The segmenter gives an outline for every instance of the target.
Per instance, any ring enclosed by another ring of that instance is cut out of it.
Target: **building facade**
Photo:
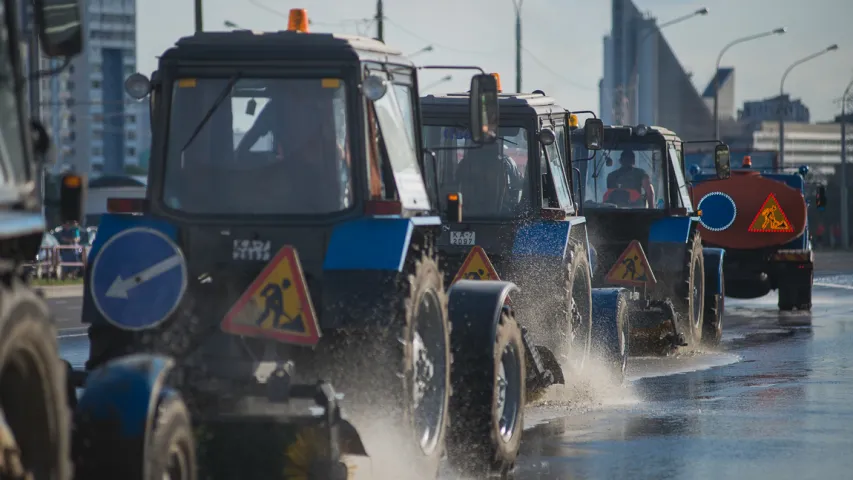
[[[788,94],[757,101],[745,101],[742,109],[738,111],[738,121],[745,123],[752,123],[768,121],[778,121],[780,117],[780,111],[784,111],[784,120],[787,122],[810,123],[810,113],[808,107],[805,106],[800,99],[792,100]]]
[[[60,74],[44,79],[41,86],[42,118],[49,127],[57,148],[57,169],[70,168],[83,173],[103,172],[115,174],[122,173],[125,165],[138,163],[139,145],[137,127],[140,107],[124,93],[124,79],[136,70],[136,0],[89,0],[83,3],[81,14],[85,40],[84,51]]]

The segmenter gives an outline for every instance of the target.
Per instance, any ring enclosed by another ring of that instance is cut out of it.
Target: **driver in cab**
[[[650,208],[654,208],[655,202],[655,192],[647,172],[641,168],[635,167],[635,153],[631,150],[626,150],[621,153],[619,161],[621,166],[620,168],[610,173],[607,178],[607,189],[621,189],[632,190],[638,193],[645,193],[641,206]],[[611,193],[610,197],[607,201],[618,204],[624,205],[633,204],[632,200],[619,198]]]

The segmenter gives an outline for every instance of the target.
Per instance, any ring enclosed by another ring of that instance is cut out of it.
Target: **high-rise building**
[[[659,29],[655,18],[642,14],[631,0],[612,0],[612,31],[604,40],[604,76],[601,83],[600,110],[604,123],[634,125],[639,123],[664,126],[675,131],[685,140],[701,140],[710,138],[713,134],[712,113],[693,85],[691,76],[682,66]]]
[[[111,174],[122,174],[125,164],[138,164],[139,147],[137,130],[139,111],[138,104],[124,93],[124,79],[136,70],[136,0],[88,0],[83,3],[81,16],[84,29],[85,45],[83,52],[73,60],[63,76],[59,76],[58,85],[50,91],[51,98],[43,94],[41,103],[49,106],[51,122],[57,130],[53,134],[57,140],[59,169],[68,164],[79,172],[101,171]]]

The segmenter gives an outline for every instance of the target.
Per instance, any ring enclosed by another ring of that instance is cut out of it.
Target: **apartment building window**
[[[95,156],[101,156],[102,154],[102,149],[99,147],[93,147],[92,150],[92,155]]]
[[[94,130],[93,133],[93,139],[98,140],[102,140],[103,138],[103,131],[101,130]]]
[[[135,140],[136,138],[136,132],[134,131],[128,131],[127,134],[127,139],[130,140]]]
[[[128,124],[135,124],[136,122],[136,117],[133,115],[128,115],[126,119]]]
[[[136,149],[134,148],[128,148],[127,151],[127,155],[132,157],[135,156],[136,156]]]
[[[102,123],[103,121],[103,115],[101,114],[93,114],[92,117],[93,122]]]
[[[101,87],[101,81],[97,80],[93,80],[91,83],[92,88],[95,89],[100,89]]]

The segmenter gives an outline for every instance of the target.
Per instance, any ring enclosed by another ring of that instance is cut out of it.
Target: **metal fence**
[[[25,269],[32,275],[37,278],[47,278],[62,279],[72,277],[82,277],[87,261],[88,254],[91,247],[80,245],[62,245],[58,246],[46,247],[41,248],[34,262],[25,265]]]

